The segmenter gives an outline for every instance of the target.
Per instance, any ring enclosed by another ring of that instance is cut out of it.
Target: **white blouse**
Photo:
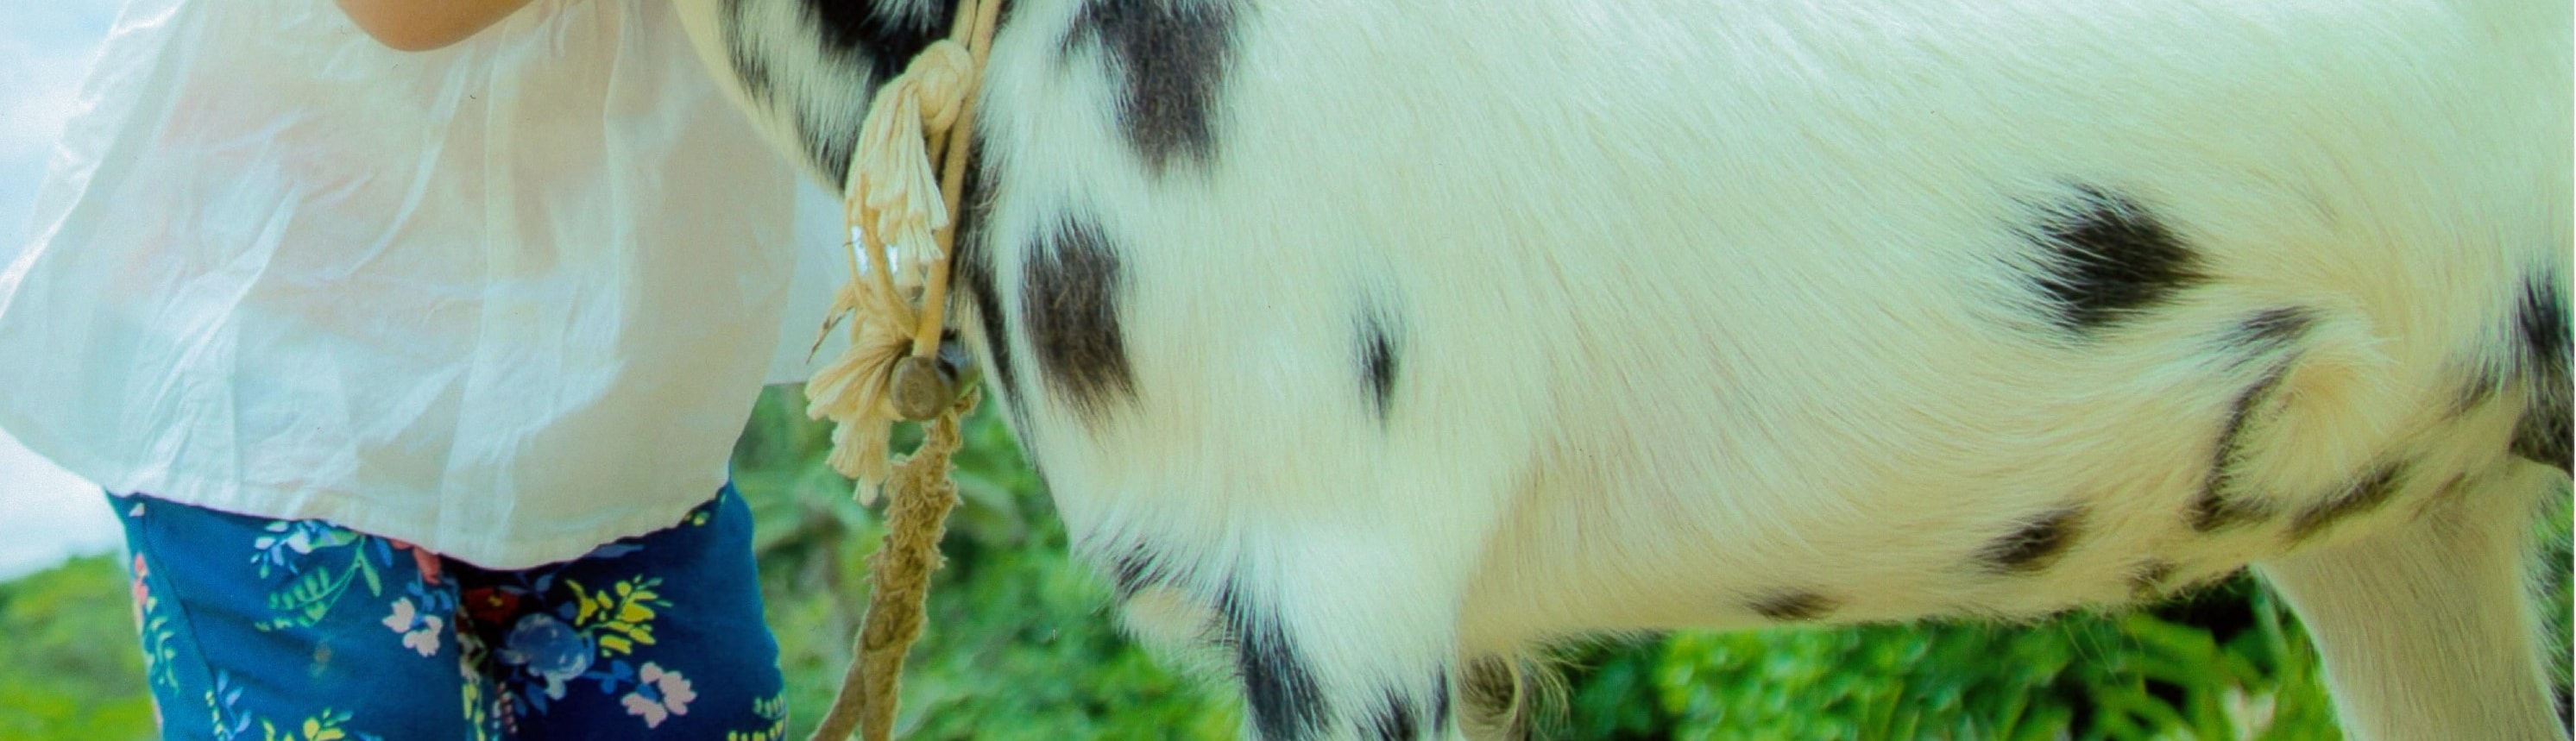
[[[720,488],[729,454],[776,347],[796,254],[790,238],[795,178],[711,83],[664,1],[542,0],[455,46],[420,54],[390,50],[363,34],[328,0],[134,0],[121,16],[82,95],[37,201],[33,244],[0,275],[0,426],[37,452],[107,488],[268,518],[321,518],[498,569],[574,559],[600,543],[667,527]]]

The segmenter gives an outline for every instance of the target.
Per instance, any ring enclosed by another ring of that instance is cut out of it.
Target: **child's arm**
[[[439,48],[457,42],[498,21],[531,0],[335,0],[340,8],[364,31],[387,46],[404,51],[421,51]]]

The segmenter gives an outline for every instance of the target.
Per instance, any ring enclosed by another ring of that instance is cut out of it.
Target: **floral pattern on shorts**
[[[785,732],[786,712],[774,641],[762,621],[747,509],[729,486],[670,529],[601,546],[582,559],[526,570],[486,570],[395,539],[366,535],[315,520],[262,520],[141,496],[115,496],[132,551],[134,615],[164,738],[277,741],[370,741],[389,738],[534,739],[566,737],[775,739]]]

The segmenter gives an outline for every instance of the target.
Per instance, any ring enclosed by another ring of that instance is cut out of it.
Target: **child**
[[[62,466],[107,487],[127,529],[143,645],[165,737],[536,738],[778,738],[785,724],[775,643],[763,624],[746,511],[723,468],[776,342],[790,268],[791,169],[767,151],[706,78],[665,3],[564,0],[339,0],[132,0],[106,46],[39,199],[34,245],[0,276],[0,426]]]

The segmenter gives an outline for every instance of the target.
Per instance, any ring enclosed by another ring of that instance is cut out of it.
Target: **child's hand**
[[[341,9],[364,31],[387,46],[404,51],[423,51],[443,47],[461,40],[494,23],[527,4],[531,0],[335,0]]]

